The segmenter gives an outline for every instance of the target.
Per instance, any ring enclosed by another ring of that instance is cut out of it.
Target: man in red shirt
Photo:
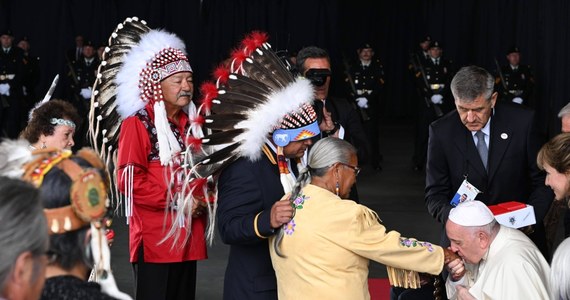
[[[124,194],[124,203],[130,230],[130,260],[133,264],[137,299],[194,299],[196,283],[196,261],[207,258],[204,234],[206,220],[203,206],[190,208],[186,217],[177,217],[178,199],[184,198],[189,191],[183,187],[186,179],[181,167],[186,146],[185,135],[190,125],[189,118],[183,107],[193,107],[193,72],[186,55],[184,42],[173,34],[160,30],[152,30],[136,18],[129,18],[117,27],[111,38],[100,69],[100,85],[95,87],[92,115],[97,115],[97,128],[104,128],[101,150],[112,156],[115,148],[105,144],[113,145],[113,140],[118,136],[116,171],[118,189]],[[104,109],[110,100],[116,102],[115,112]],[[119,132],[113,122],[117,113],[122,121]]]

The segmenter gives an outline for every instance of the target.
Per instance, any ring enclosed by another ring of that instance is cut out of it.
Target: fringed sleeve
[[[420,285],[419,276],[418,272],[429,273],[434,275],[438,274],[442,271],[444,258],[443,249],[439,246],[409,238],[400,237],[400,233],[394,231],[386,232],[386,228],[381,224],[378,215],[370,209],[361,205],[357,205],[351,227],[351,231],[347,237],[349,243],[348,247],[354,252],[364,257],[378,262],[387,266],[391,284],[395,286],[414,288]]]

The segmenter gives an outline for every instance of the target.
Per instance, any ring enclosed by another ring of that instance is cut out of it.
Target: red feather
[[[190,148],[193,152],[195,152],[201,149],[202,145],[202,140],[193,136],[189,136],[185,139],[189,149]]]
[[[245,52],[248,56],[257,48],[261,46],[264,43],[268,41],[268,34],[264,32],[258,31],[252,31],[241,43],[241,45]]]
[[[200,90],[201,96],[202,94],[202,100],[201,98],[200,103],[208,109],[211,108],[213,99],[214,99],[218,96],[218,92],[217,88],[215,84],[211,82],[206,82],[201,85]]]
[[[205,178],[195,178],[189,182],[189,188],[193,196],[198,199],[204,198],[204,190],[207,186],[207,179]]]
[[[213,74],[214,78],[220,82],[220,83],[225,85],[227,82],[229,78],[230,72],[230,70],[222,65],[221,65],[214,70]]]
[[[245,53],[244,53],[243,49],[235,49],[232,53],[231,55],[234,67],[232,71],[237,70],[242,64],[249,55]]]
[[[205,122],[205,120],[204,116],[200,115],[196,115],[193,119],[190,120],[193,126],[194,125],[195,125],[199,127],[202,127]]]

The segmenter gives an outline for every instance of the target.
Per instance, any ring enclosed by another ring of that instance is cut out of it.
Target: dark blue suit
[[[261,158],[257,162],[252,162],[246,159],[239,159],[224,170],[219,178],[218,209],[217,213],[219,230],[223,242],[231,245],[224,283],[224,299],[277,299],[277,286],[275,274],[272,266],[269,251],[268,239],[257,236],[254,227],[254,221],[258,213],[257,223],[258,233],[267,238],[274,233],[270,226],[270,211],[273,204],[282,198],[284,192],[279,177],[278,168],[263,153]]]
[[[547,253],[545,244],[543,220],[551,204],[553,197],[552,191],[544,185],[545,173],[538,169],[536,163],[537,152],[543,143],[534,124],[534,112],[516,105],[505,103],[497,103],[490,124],[490,139],[487,172],[477,151],[471,132],[463,125],[457,112],[453,111],[431,124],[429,134],[428,157],[426,173],[426,205],[430,214],[445,226],[450,211],[452,207],[449,203],[466,176],[468,181],[482,191],[476,198],[488,205],[511,201],[517,201],[533,205],[536,217],[536,232],[530,236],[545,255]],[[444,231],[442,245],[448,247],[449,243]]]

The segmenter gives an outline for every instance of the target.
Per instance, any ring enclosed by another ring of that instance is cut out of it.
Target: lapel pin
[[[502,133],[501,136],[502,139],[505,140],[508,138],[508,134],[504,133]]]

